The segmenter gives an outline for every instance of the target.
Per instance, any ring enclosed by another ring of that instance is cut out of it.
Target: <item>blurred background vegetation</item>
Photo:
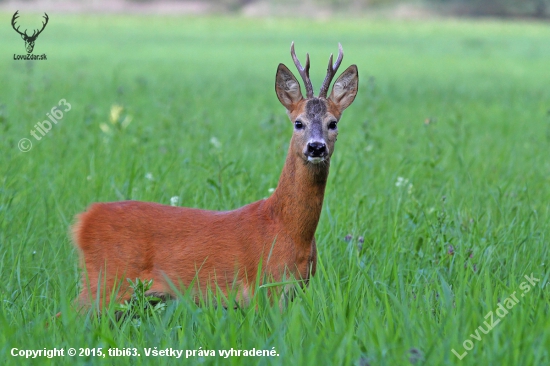
[[[309,0],[297,2],[292,0],[90,0],[0,0],[0,8],[13,8],[22,7],[28,9],[40,2],[58,7],[60,11],[90,11],[123,12],[128,11],[132,12],[140,9],[144,11],[152,10],[156,12],[161,11],[168,13],[221,13],[228,12],[243,13],[254,16],[279,15],[287,16],[292,15],[311,17],[338,14],[366,15],[371,14],[396,15],[401,18],[406,17],[412,18],[436,16],[524,18],[543,19],[550,19],[550,0]]]
[[[299,4],[328,8],[336,12],[341,12],[362,10],[366,12],[380,8],[390,8],[402,5],[408,5],[432,11],[437,14],[463,16],[485,16],[508,17],[526,17],[545,18],[549,16],[550,0],[426,0],[422,1],[416,0],[308,0]],[[204,2],[230,10],[235,11],[260,3],[275,6],[283,5],[293,7],[298,2],[289,0],[205,0]],[[132,2],[159,2],[156,0],[126,0]],[[180,2],[190,2],[187,0],[180,0]]]

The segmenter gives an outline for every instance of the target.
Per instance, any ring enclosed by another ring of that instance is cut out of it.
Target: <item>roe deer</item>
[[[349,66],[337,79],[328,98],[327,91],[344,55],[340,43],[338,57],[333,66],[330,55],[327,74],[320,90],[319,97],[315,97],[309,75],[309,53],[304,68],[297,59],[292,42],[291,55],[305,85],[306,99],[302,95],[299,82],[285,65],[279,64],[276,75],[275,88],[278,99],[286,109],[294,128],[286,160],[277,187],[270,197],[231,211],[218,212],[192,208],[175,207],[148,202],[130,201],[92,204],[87,211],[80,214],[73,228],[74,241],[79,250],[82,270],[82,290],[77,301],[84,306],[99,298],[100,308],[108,303],[118,287],[117,302],[130,298],[131,290],[125,279],[153,279],[153,286],[148,293],[174,297],[173,286],[193,286],[193,290],[202,293],[217,286],[226,296],[231,289],[236,291],[238,303],[249,303],[258,275],[273,281],[281,281],[285,275],[294,276],[304,286],[316,272],[317,252],[314,236],[321,211],[331,158],[338,132],[337,125],[343,111],[354,101],[358,86],[358,73],[356,65]]]

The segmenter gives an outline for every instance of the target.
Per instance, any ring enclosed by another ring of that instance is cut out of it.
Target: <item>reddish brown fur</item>
[[[323,164],[311,164],[303,159],[304,134],[294,133],[284,167],[277,187],[272,196],[232,211],[220,212],[167,206],[155,203],[132,201],[92,204],[86,212],[80,214],[73,228],[74,241],[79,249],[83,271],[82,291],[78,299],[81,305],[87,305],[99,295],[107,304],[111,299],[111,293],[120,286],[117,300],[129,299],[130,291],[126,278],[153,279],[153,287],[150,292],[174,295],[170,282],[178,288],[186,288],[195,281],[195,290],[204,293],[216,285],[226,294],[232,289],[238,290],[238,300],[246,303],[252,293],[261,260],[262,278],[279,281],[287,274],[306,281],[316,272],[317,252],[314,236],[321,211],[332,152],[336,135],[325,131],[329,155]],[[303,115],[307,99],[303,99],[297,81],[287,69],[280,66],[277,75],[276,89],[280,100],[285,106],[292,121]],[[327,99],[321,99],[326,106],[327,118],[339,119],[343,110],[353,101],[357,88],[357,69],[353,64],[338,80],[342,79],[345,74],[355,80],[355,84],[345,85],[346,99],[342,101],[332,95]],[[281,87],[281,77],[291,84],[297,82],[297,91]]]

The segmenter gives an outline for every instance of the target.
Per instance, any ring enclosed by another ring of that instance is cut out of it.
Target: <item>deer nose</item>
[[[307,150],[306,155],[310,157],[322,157],[326,155],[326,144],[323,142],[319,142],[315,141],[317,142],[309,142],[307,145]]]

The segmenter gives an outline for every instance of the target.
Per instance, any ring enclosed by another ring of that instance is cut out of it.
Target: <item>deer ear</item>
[[[276,77],[275,89],[279,100],[285,107],[288,111],[292,111],[297,103],[303,99],[299,83],[292,73],[285,65],[281,63],[278,67]]]
[[[344,111],[354,100],[357,93],[358,85],[358,71],[356,65],[351,65],[340,75],[334,84],[332,91],[329,98],[339,109],[340,113]]]

